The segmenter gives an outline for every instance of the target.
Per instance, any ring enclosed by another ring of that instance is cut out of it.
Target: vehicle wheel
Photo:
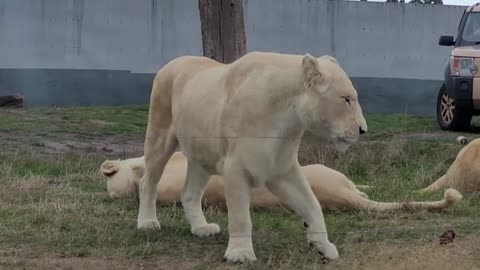
[[[453,98],[447,94],[446,89],[444,83],[439,92],[437,99],[437,121],[439,125],[442,130],[463,131],[468,130],[471,124],[472,114],[470,110],[463,108],[457,104]]]

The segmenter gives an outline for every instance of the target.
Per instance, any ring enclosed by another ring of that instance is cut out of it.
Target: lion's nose
[[[366,133],[367,132],[360,127],[359,129],[359,133],[362,134]]]

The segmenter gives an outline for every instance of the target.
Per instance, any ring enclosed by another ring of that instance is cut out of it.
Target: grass
[[[226,213],[216,209],[206,209],[207,220],[220,224],[222,232],[216,236],[204,239],[193,237],[179,207],[162,207],[158,212],[163,230],[156,232],[135,230],[138,201],[133,196],[123,200],[111,200],[107,194],[104,179],[97,173],[102,160],[115,156],[110,153],[80,149],[52,154],[43,150],[43,144],[23,144],[13,140],[14,147],[7,151],[0,148],[0,259],[0,268],[4,269],[141,269],[223,269],[227,268],[278,269],[471,269],[480,268],[480,222],[480,197],[471,196],[455,207],[442,212],[392,213],[376,214],[362,211],[342,212],[324,210],[329,236],[341,252],[341,260],[324,266],[319,255],[307,245],[302,220],[288,209],[253,209],[252,214],[254,247],[259,261],[251,267],[226,264],[222,259],[228,241]],[[376,186],[367,192],[372,199],[383,201],[426,200],[442,198],[442,193],[419,195],[413,190],[423,187],[444,173],[461,147],[452,140],[456,134],[440,132],[433,118],[402,115],[384,115],[366,114],[370,134],[339,158],[330,147],[302,145],[299,157],[303,164],[317,162],[323,163],[344,173],[356,183]],[[0,134],[14,134],[19,137],[34,134],[40,139],[54,137],[60,140],[73,134],[81,134],[92,139],[117,135],[144,137],[147,112],[146,106],[131,107],[60,108],[0,111]],[[447,229],[452,229],[458,234],[454,246],[446,247],[438,245],[438,237]]]
[[[87,135],[100,135],[131,134],[138,135],[144,133],[147,120],[148,106],[137,106],[95,107],[63,108],[37,108],[25,110],[4,110],[0,111],[0,132],[10,132],[31,133],[41,135],[49,135],[57,133],[71,133]]]
[[[55,132],[66,133],[70,132],[91,135],[132,134],[136,135],[144,133],[146,127],[148,111],[148,106],[142,105],[136,106],[94,107],[58,108],[36,108],[25,110],[0,110],[0,132],[28,132],[42,134]],[[369,127],[369,132],[367,136],[373,137],[373,138],[394,133],[410,131],[420,132],[429,131],[434,131],[438,129],[436,124],[431,117],[417,116],[412,116],[401,114],[365,114]]]

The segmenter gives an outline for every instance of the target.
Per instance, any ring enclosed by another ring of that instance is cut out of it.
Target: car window
[[[465,26],[463,30],[462,37],[463,40],[469,42],[480,42],[480,13],[476,12],[472,13],[470,13],[465,23]]]

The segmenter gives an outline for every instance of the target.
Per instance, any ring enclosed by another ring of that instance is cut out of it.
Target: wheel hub
[[[455,104],[454,99],[447,95],[447,93],[443,93],[441,100],[441,116],[443,121],[448,124],[453,120],[455,109]]]

